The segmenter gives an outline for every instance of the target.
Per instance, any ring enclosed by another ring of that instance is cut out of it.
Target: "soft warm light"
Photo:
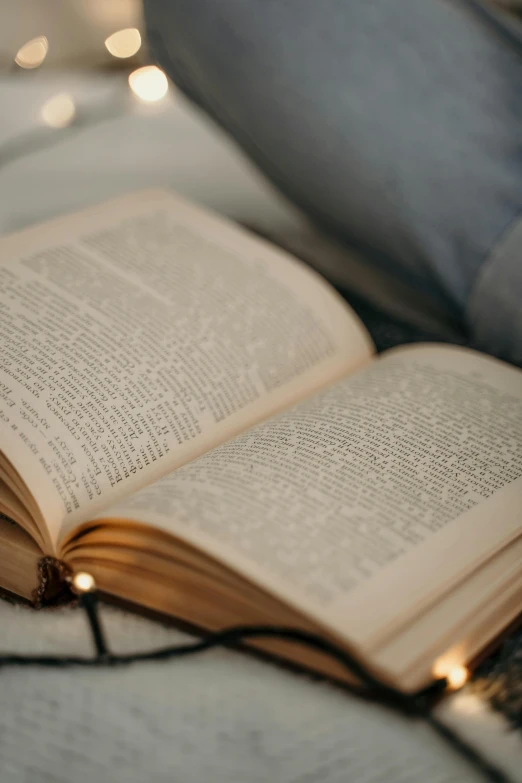
[[[91,574],[84,572],[77,572],[73,577],[71,581],[73,589],[78,593],[83,593],[90,592],[95,589],[95,581]]]
[[[453,712],[468,716],[481,716],[487,709],[483,700],[479,698],[476,694],[469,694],[464,691],[464,692],[457,694],[453,698],[451,708]]]
[[[43,106],[41,110],[41,117],[44,123],[55,128],[64,128],[70,125],[74,120],[76,113],[76,109],[73,99],[66,93],[60,93],[47,101]]]
[[[128,28],[117,31],[106,39],[105,45],[110,54],[117,58],[123,59],[131,57],[139,51],[142,41],[139,30],[135,28]]]
[[[469,671],[465,666],[447,662],[443,659],[439,659],[434,665],[433,674],[436,678],[444,678],[447,680],[448,686],[451,690],[457,690],[463,686],[467,681],[469,677]]]
[[[168,81],[166,76],[157,66],[145,66],[132,72],[129,77],[129,85],[134,94],[141,100],[148,103],[160,101],[167,94],[168,88]]]
[[[455,666],[448,671],[447,676],[448,685],[451,689],[456,690],[462,687],[467,681],[469,677],[469,672],[467,668],[463,666]]]
[[[27,42],[20,48],[15,57],[15,62],[19,67],[27,69],[33,69],[39,67],[45,59],[49,48],[48,39],[44,36],[39,36]]]

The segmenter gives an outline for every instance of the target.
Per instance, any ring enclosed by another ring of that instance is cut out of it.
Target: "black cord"
[[[472,745],[462,738],[456,731],[440,720],[431,712],[427,712],[423,717],[427,724],[463,758],[465,758],[476,771],[481,773],[485,779],[494,783],[510,783],[509,777],[502,771],[498,767],[494,765]]]
[[[442,739],[486,780],[492,783],[511,783],[509,777],[455,731],[436,717],[430,707],[430,699],[426,697],[426,692],[408,695],[381,681],[363,666],[361,662],[344,649],[325,638],[311,632],[277,626],[236,626],[216,632],[196,641],[149,651],[122,655],[110,652],[99,616],[97,595],[95,591],[80,594],[79,603],[86,613],[96,653],[95,657],[88,658],[76,656],[0,654],[0,669],[12,666],[26,667],[35,666],[58,668],[79,667],[121,666],[139,662],[168,660],[204,652],[219,646],[232,646],[246,641],[273,638],[303,645],[329,656],[343,666],[351,675],[355,675],[372,696],[410,718],[422,719]],[[434,682],[432,692],[445,688],[447,684],[445,678]]]
[[[79,604],[85,609],[93,638],[97,659],[105,659],[111,657],[109,651],[101,623],[99,618],[97,594],[93,591],[89,591],[81,596]]]

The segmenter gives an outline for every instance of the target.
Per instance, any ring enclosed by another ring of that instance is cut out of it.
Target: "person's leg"
[[[144,1],[151,45],[160,63],[179,86],[227,129],[273,182],[326,229],[366,252],[367,257],[448,305],[456,315],[469,319],[471,330],[486,349],[522,360],[522,210],[522,33],[510,38],[464,0],[369,0],[353,3],[335,0],[148,0]]]

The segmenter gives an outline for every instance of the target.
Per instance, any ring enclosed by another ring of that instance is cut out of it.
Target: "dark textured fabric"
[[[476,671],[473,678],[473,686],[476,692],[486,699],[509,720],[512,725],[522,731],[522,629],[509,637],[496,653],[488,657]]]

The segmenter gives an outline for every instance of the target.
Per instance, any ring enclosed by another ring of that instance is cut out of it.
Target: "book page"
[[[415,611],[522,532],[522,372],[474,352],[437,346],[394,350],[352,376],[213,451],[154,486],[148,488],[105,516],[148,522],[192,542],[315,618],[364,646],[376,644],[391,620],[407,619]]]
[[[373,351],[366,331],[336,293],[314,272],[241,229],[168,193],[149,192],[127,197],[1,240],[0,292],[0,432],[3,452],[25,481],[41,509],[55,542],[63,522],[66,530],[118,498],[146,484],[366,362]]]

